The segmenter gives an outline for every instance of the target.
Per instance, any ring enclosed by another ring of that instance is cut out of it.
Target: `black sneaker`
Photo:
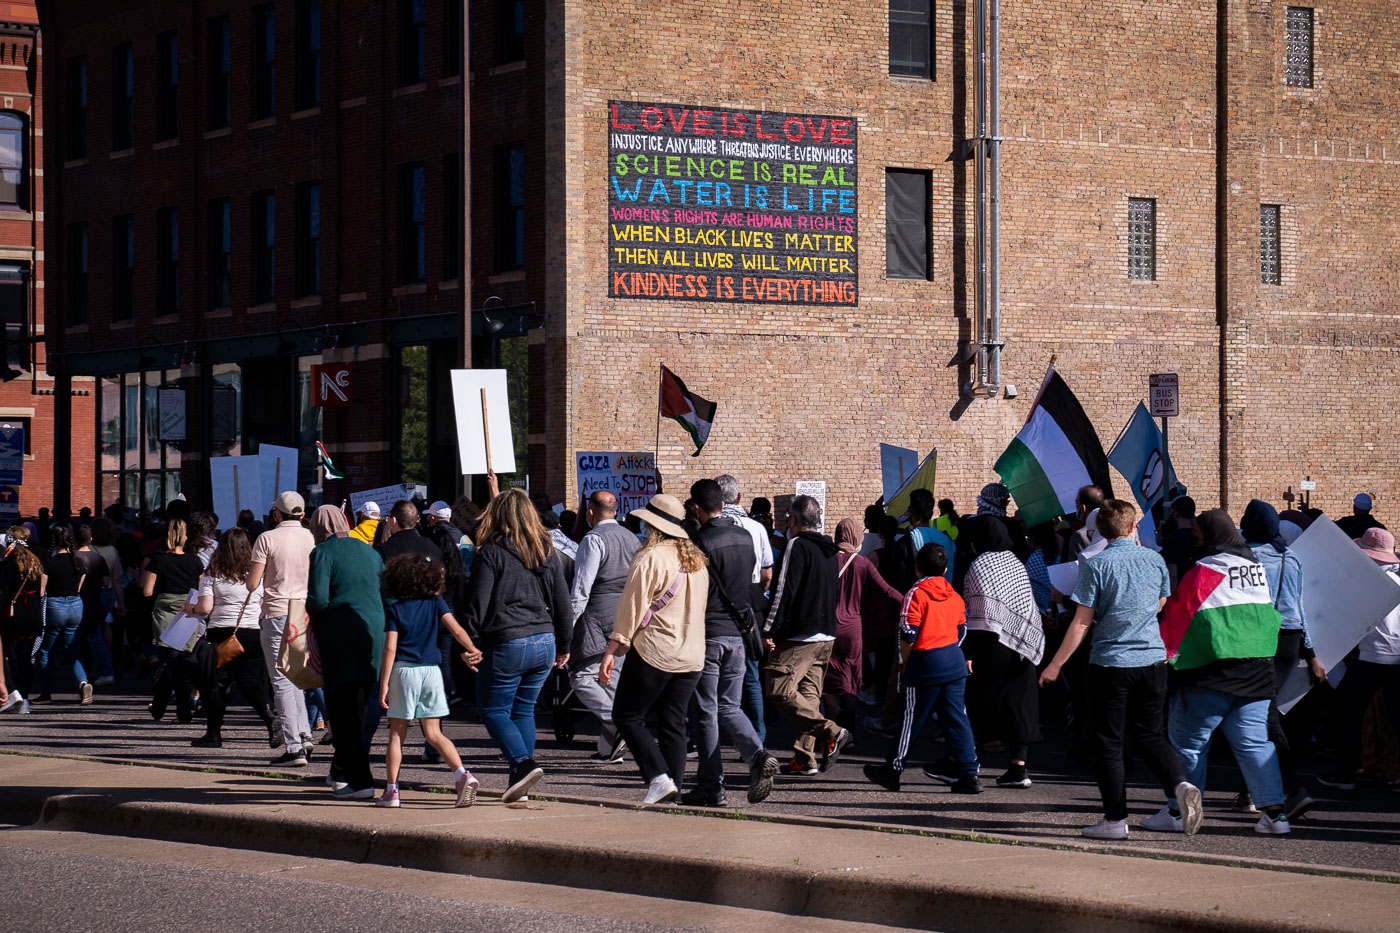
[[[303,751],[286,752],[271,761],[270,764],[275,766],[300,767],[305,767],[308,763],[307,757]]]
[[[888,764],[883,763],[879,764],[866,764],[863,769],[864,774],[867,779],[889,791],[896,792],[900,791],[901,773]]]
[[[192,747],[203,748],[222,748],[222,743],[220,735],[206,733],[206,734],[194,739],[190,743]]]
[[[959,794],[974,795],[982,793],[983,788],[979,780],[976,776],[965,776],[958,779],[952,786],[950,792],[954,794]]]
[[[1317,779],[1320,784],[1329,788],[1346,791],[1353,791],[1357,788],[1355,775],[1338,772],[1330,774],[1318,774]]]
[[[722,787],[716,791],[711,791],[700,788],[696,788],[686,792],[681,796],[680,801],[683,805],[702,807],[723,808],[728,806],[727,797]]]
[[[853,736],[848,730],[841,728],[835,737],[829,742],[821,759],[820,766],[820,771],[825,772],[836,763],[844,750],[853,740]]]
[[[428,765],[433,765],[441,763],[442,759],[435,749],[430,746],[425,746],[421,759],[422,763]]]
[[[511,768],[510,784],[501,799],[504,804],[513,803],[526,795],[529,791],[544,775],[543,769],[539,768],[532,759],[526,759]]]
[[[759,803],[765,799],[771,794],[773,787],[773,778],[779,772],[780,764],[778,758],[762,750],[756,757],[750,771],[750,782],[747,794],[748,803]]]
[[[283,744],[282,735],[282,721],[280,716],[274,715],[267,725],[269,747],[275,749]]]
[[[962,765],[950,756],[946,756],[933,764],[924,766],[921,771],[931,780],[947,785],[953,785],[958,781],[962,773]]]
[[[1011,788],[1027,788],[1031,786],[1032,782],[1028,776],[1026,767],[1022,765],[1011,765],[1006,772],[996,779],[996,786]]]

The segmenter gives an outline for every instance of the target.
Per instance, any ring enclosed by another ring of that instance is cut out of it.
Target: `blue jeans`
[[[326,704],[322,688],[315,688],[304,691],[305,701],[307,709],[308,722],[313,726],[319,720],[326,720]]]
[[[58,665],[70,666],[77,684],[87,682],[87,674],[79,655],[79,636],[83,614],[82,603],[79,596],[65,597],[46,597],[44,606],[45,616],[44,634],[37,655],[37,665],[39,669],[39,695],[50,694],[53,668]]]
[[[484,649],[477,677],[478,705],[489,734],[513,765],[533,757],[536,738],[535,711],[536,701],[555,660],[555,639],[551,632],[509,641]]]
[[[761,661],[746,657],[745,663],[746,667],[743,685],[741,708],[752,724],[761,745],[766,744],[766,729],[761,672]]]
[[[763,748],[754,728],[740,708],[746,661],[743,640],[737,636],[707,637],[705,665],[690,704],[690,715],[694,725],[699,756],[697,779],[697,787],[712,793],[723,789],[723,768],[720,736],[721,728],[745,763],[751,765]]]
[[[913,741],[925,725],[930,714],[936,709],[949,749],[949,755],[959,763],[962,776],[975,776],[978,771],[978,763],[972,729],[965,708],[965,677],[944,683],[912,685],[899,684],[904,703],[896,741],[887,756],[887,763],[897,771],[904,771],[904,762]]]
[[[1285,798],[1276,750],[1268,735],[1269,700],[1241,698],[1207,688],[1185,687],[1172,700],[1168,726],[1169,737],[1185,772],[1187,781],[1204,791],[1207,768],[1207,752],[1217,727],[1223,732],[1233,751],[1255,805],[1260,808],[1283,804]]]

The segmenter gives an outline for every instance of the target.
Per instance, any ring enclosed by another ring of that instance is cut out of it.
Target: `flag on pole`
[[[1177,483],[1176,474],[1164,448],[1161,432],[1144,404],[1140,401],[1132,417],[1108,455],[1108,460],[1132,485],[1132,493],[1145,514]]]
[[[707,440],[715,418],[716,404],[690,392],[682,380],[663,365],[661,369],[660,400],[660,416],[673,419],[688,432],[696,446],[693,456],[698,456]]]
[[[1108,463],[1094,428],[1074,394],[1054,370],[1052,363],[1025,425],[998,460],[994,467],[1009,489],[1028,528],[1075,512],[1075,501],[1079,487],[1097,484],[1108,497],[1112,495]]]
[[[886,514],[896,518],[903,518],[909,509],[911,493],[916,489],[926,489],[932,492],[935,488],[937,461],[937,450],[934,449],[885,503]]]
[[[1185,575],[1164,609],[1160,630],[1172,664],[1178,671],[1198,668],[1218,660],[1248,658],[1272,658],[1276,652],[1280,622],[1279,611],[1274,608],[1267,577],[1261,564],[1237,554],[1224,552],[1203,558]]]
[[[332,479],[344,479],[344,474],[335,467],[328,452],[322,443],[318,440],[315,445],[318,459],[318,465],[324,469],[326,477]]]

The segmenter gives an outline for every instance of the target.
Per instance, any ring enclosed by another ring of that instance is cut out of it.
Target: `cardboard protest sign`
[[[282,491],[296,491],[298,487],[298,459],[299,453],[298,449],[262,443],[259,447],[258,456],[260,466],[262,506],[263,511],[267,510]]]
[[[403,484],[399,484],[354,492],[350,494],[351,514],[357,514],[364,503],[372,501],[379,505],[382,517],[394,503],[400,500],[406,500],[410,498],[408,491]]]
[[[581,499],[586,500],[593,492],[604,490],[612,493],[617,498],[619,522],[631,511],[646,506],[659,489],[654,453],[649,452],[633,453],[579,452],[575,456],[578,485]]]
[[[261,520],[271,508],[272,498],[264,498],[261,481],[260,460],[259,456],[244,456],[216,457],[209,460],[213,509],[218,517],[218,528],[222,531],[237,525],[238,513],[243,509],[250,509]]]
[[[507,387],[507,370],[451,370],[454,410],[456,422],[461,469],[464,476],[494,472],[499,475],[517,472]]]
[[[882,495],[887,503],[891,500],[919,466],[919,458],[915,450],[883,443],[879,445],[882,483]]]
[[[1301,563],[1303,578],[1303,602],[1306,626],[1317,659],[1331,672],[1372,628],[1400,606],[1400,588],[1331,520],[1323,515],[1316,520],[1289,546]],[[1295,669],[1278,692],[1277,703],[1281,712],[1287,713],[1312,687],[1305,662]]]

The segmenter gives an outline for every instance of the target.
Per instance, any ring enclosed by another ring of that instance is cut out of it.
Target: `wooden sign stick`
[[[487,392],[484,387],[480,390],[484,440],[485,442],[485,454],[487,473],[494,473],[492,460],[491,445],[487,404]]]
[[[280,495],[280,478],[281,458],[277,457],[275,460],[275,470],[274,477],[275,495]]]
[[[238,467],[235,463],[233,467],[234,496],[235,498],[235,514],[241,512],[241,506],[239,500],[239,490]]]

